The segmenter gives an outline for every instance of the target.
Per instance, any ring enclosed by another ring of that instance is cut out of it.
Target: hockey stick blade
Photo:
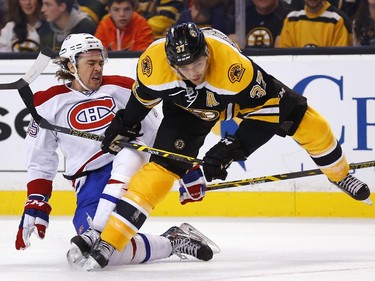
[[[104,137],[99,135],[93,134],[88,132],[80,131],[56,125],[50,123],[37,113],[33,101],[33,94],[29,86],[27,85],[18,90],[20,95],[24,103],[37,124],[42,128],[56,132],[96,141],[103,141]],[[156,148],[150,147],[143,145],[122,141],[118,141],[119,146],[133,149],[147,153],[170,159],[195,165],[196,164],[202,164],[203,161],[192,157],[162,150]]]
[[[9,89],[16,89],[18,90],[30,84],[41,74],[48,64],[52,56],[52,51],[48,49],[45,49],[40,52],[34,63],[31,67],[21,78],[14,82],[0,84],[0,90]]]
[[[318,175],[323,174],[320,169],[314,169],[312,170],[307,170],[303,171],[280,174],[265,176],[257,177],[246,179],[219,183],[211,184],[206,186],[206,190],[209,191],[224,189],[242,186],[252,185],[256,184],[274,182],[299,178]],[[353,170],[365,168],[374,167],[375,165],[375,160],[373,161],[369,161],[354,163],[350,164],[350,169]]]

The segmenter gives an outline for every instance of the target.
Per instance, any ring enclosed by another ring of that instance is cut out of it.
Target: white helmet
[[[108,58],[107,52],[103,46],[102,42],[94,36],[90,34],[84,33],[77,34],[71,34],[66,37],[62,44],[59,54],[60,58],[64,58],[69,59],[73,66],[76,71],[72,72],[63,65],[63,70],[68,72],[75,77],[75,78],[84,89],[89,92],[93,91],[87,87],[81,80],[78,74],[77,63],[76,59],[79,54],[87,52],[91,50],[99,50],[105,63]]]
[[[71,34],[66,37],[62,44],[59,54],[60,57],[69,59],[72,64],[76,66],[76,56],[81,53],[90,51],[91,50],[100,50],[105,61],[107,60],[107,53],[103,46],[102,42],[94,36],[90,34],[84,33],[77,34]]]

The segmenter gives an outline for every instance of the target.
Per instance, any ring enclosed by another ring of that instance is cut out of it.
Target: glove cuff
[[[41,194],[47,197],[48,196],[47,200],[48,199],[51,197],[52,189],[52,182],[51,180],[41,179],[37,179],[30,181],[27,185],[27,193],[28,197],[30,194]]]

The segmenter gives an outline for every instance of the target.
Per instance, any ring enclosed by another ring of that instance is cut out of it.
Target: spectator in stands
[[[94,21],[95,24],[98,24],[103,17],[107,14],[106,7],[106,0],[78,0],[78,3],[80,7],[81,11],[82,11],[88,14],[90,18]]]
[[[221,0],[194,0],[190,9],[183,10],[177,23],[178,24],[190,22],[193,22],[198,25],[199,28],[206,27],[211,27],[219,30],[226,34],[230,33],[229,32],[228,23],[228,16],[224,2]]]
[[[13,0],[15,1],[10,1],[9,10],[10,19],[0,31],[0,52],[35,52],[40,50],[40,41],[39,30],[43,25],[47,25],[47,23],[41,20],[40,11],[42,4],[42,0]]]
[[[245,47],[265,48],[274,47],[275,41],[280,34],[284,19],[291,10],[291,7],[287,3],[282,0],[253,0],[253,5],[248,6],[246,12],[246,43]],[[235,33],[234,23],[230,30],[234,32],[228,36],[233,40],[238,42]]]
[[[329,0],[330,3],[341,10],[342,10],[351,20],[354,15],[359,5],[359,3],[363,0]]]
[[[136,0],[108,0],[107,5],[108,12],[109,14],[102,19],[97,28],[95,35],[101,41],[106,49],[116,51],[126,50],[133,51],[138,51],[145,50],[154,40],[151,27],[147,22],[147,20],[135,11],[137,2]]]
[[[0,0],[0,28],[2,28],[8,20],[8,1],[6,0]]]
[[[158,5],[154,6],[153,11],[149,11],[147,16],[148,22],[153,32],[154,39],[158,39],[164,37],[169,29],[174,25],[175,25],[179,17],[181,12],[185,9],[185,0],[158,0]]]
[[[94,34],[96,29],[96,25],[87,14],[81,11],[79,5],[75,4],[75,0],[43,0],[43,4],[41,10],[47,22],[49,22],[50,30],[42,30],[40,34],[41,40],[45,45],[53,50],[57,51],[59,50],[64,39],[71,33],[87,33]]]
[[[350,20],[343,12],[326,1],[322,0],[304,0],[305,4],[305,8],[302,10],[296,10],[289,13],[284,21],[280,36],[277,40],[275,46],[284,48],[293,47],[327,47],[350,46],[352,45],[352,32]]]
[[[353,32],[354,46],[375,46],[375,0],[363,0],[360,4],[356,13],[353,19]]]

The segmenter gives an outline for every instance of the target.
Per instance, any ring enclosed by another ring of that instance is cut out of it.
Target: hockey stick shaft
[[[211,184],[206,186],[206,190],[209,191],[224,189],[242,186],[252,185],[256,184],[274,182],[299,178],[318,175],[323,174],[320,169],[311,169],[313,170],[308,170],[288,173],[257,177],[246,179],[219,183]],[[375,160],[373,161],[369,161],[354,163],[350,164],[350,169],[353,170],[365,168],[374,167],[375,165]]]
[[[48,64],[50,60],[52,55],[50,50],[47,49],[40,52],[34,63],[28,71],[18,80],[14,82],[0,84],[0,90],[9,89],[18,89],[18,90],[30,84],[41,74]]]
[[[50,130],[56,132],[70,135],[97,141],[101,141],[105,138],[102,136],[90,133],[59,126],[50,123],[37,113],[33,101],[33,94],[29,86],[27,85],[22,88],[18,89],[19,93],[30,113],[34,119],[37,124],[42,128]],[[203,164],[203,161],[192,157],[162,150],[156,148],[150,147],[143,145],[123,141],[119,141],[119,146],[133,149],[156,155],[162,157],[172,159],[174,160],[191,164]]]

